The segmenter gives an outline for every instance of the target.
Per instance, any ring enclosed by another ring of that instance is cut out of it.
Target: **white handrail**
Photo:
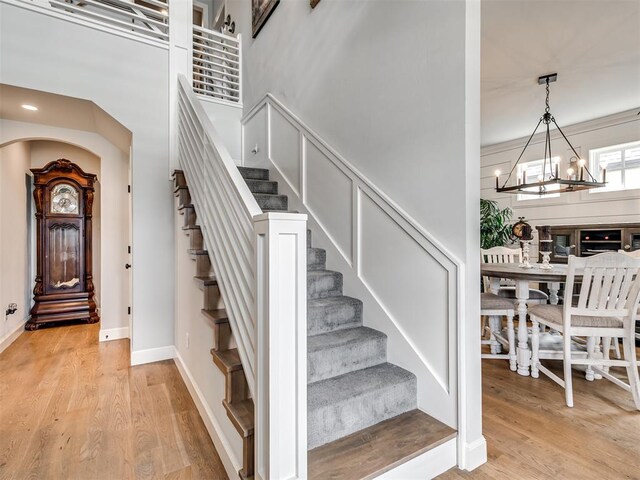
[[[242,96],[241,61],[241,35],[237,38],[193,25],[192,51],[194,91],[215,100],[240,105]]]
[[[168,3],[153,0],[145,3],[156,6],[156,9],[123,0],[85,0],[74,3],[73,1],[48,0],[49,5],[56,11],[61,11],[73,16],[82,17],[87,20],[106,25],[117,30],[161,41],[168,42],[169,34],[169,26]]]
[[[306,314],[307,308],[306,215],[284,212],[262,212],[185,77],[180,74],[178,93],[178,141],[179,160],[184,172],[207,250],[216,274],[248,385],[255,403],[256,479],[278,478],[305,479],[307,475],[307,375]]]
[[[255,383],[255,357],[256,353],[254,273],[253,217],[263,214],[186,78],[180,74],[179,81],[178,115],[179,119],[179,159],[189,185],[191,196],[197,211],[198,219],[220,287],[250,390],[254,393]]]

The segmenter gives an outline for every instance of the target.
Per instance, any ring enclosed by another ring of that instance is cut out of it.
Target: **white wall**
[[[134,353],[173,345],[173,273],[172,195],[168,172],[168,142],[169,132],[168,109],[168,51],[165,47],[133,40],[60,19],[17,5],[2,3],[0,7],[0,82],[64,95],[92,100],[132,132],[133,222],[133,316],[132,349]],[[136,358],[149,358],[140,353]]]
[[[30,305],[27,301],[27,295],[30,290],[27,232],[27,195],[25,177],[30,167],[30,151],[29,144],[25,142],[18,142],[0,149],[0,351],[6,347],[20,330],[29,317]],[[12,315],[5,316],[5,311],[9,303],[17,303],[18,310]]]
[[[387,194],[412,217],[438,238],[445,240],[449,249],[462,258],[465,252],[465,216],[454,212],[464,212],[464,189],[461,182],[465,177],[464,151],[465,105],[465,2],[392,0],[368,1],[321,1],[313,11],[306,1],[282,0],[256,38],[251,38],[251,3],[243,0],[227,0],[227,8],[243,36],[243,104],[250,109],[267,91],[272,93]]]
[[[243,112],[241,107],[226,105],[202,97],[199,97],[200,102],[215,128],[232,159],[239,165],[242,157],[241,136],[241,120]]]
[[[419,225],[457,257],[468,262],[461,285],[466,292],[465,319],[458,336],[467,328],[472,342],[459,344],[467,350],[462,379],[466,400],[454,421],[450,410],[440,418],[451,423],[464,422],[466,448],[477,448],[475,462],[460,463],[471,467],[483,462],[485,450],[481,432],[481,388],[477,339],[479,304],[476,281],[479,276],[478,214],[468,212],[468,207],[479,204],[479,189],[466,187],[479,179],[479,1],[321,1],[313,11],[306,1],[282,0],[256,38],[251,38],[251,2],[227,0],[227,8],[243,36],[243,104],[249,110],[267,93],[271,93]],[[432,286],[425,278],[440,279],[443,272],[421,252],[416,254],[407,291],[417,292],[407,303],[405,295],[383,286],[384,266],[375,264],[376,251],[363,248],[361,259],[354,255],[352,235],[374,235],[381,214],[364,200],[360,212],[368,223],[358,233],[353,229],[351,182],[314,147],[301,154],[295,130],[278,119],[271,119],[272,128],[278,131],[280,151],[269,151],[266,112],[260,112],[243,132],[243,160],[247,165],[268,166],[275,155],[295,194],[306,187],[309,205],[322,206],[325,214],[316,216],[332,237],[331,242],[348,264],[360,262],[360,273],[372,280],[369,285],[379,300],[378,304],[365,302],[365,320],[377,310],[388,305],[421,354],[427,349],[435,371],[442,372],[442,358],[447,359],[443,324],[434,327],[442,341],[434,347],[423,339],[425,319],[442,318],[441,303],[423,305]],[[388,346],[391,360],[410,356],[394,338]],[[345,291],[355,291],[359,287],[345,276]],[[306,155],[305,173],[299,167],[298,156]],[[395,329],[388,323],[377,327],[388,333]],[[399,238],[389,231],[388,244]],[[376,245],[382,248],[383,236]],[[399,265],[407,259],[398,257]]]
[[[513,209],[515,219],[522,215],[533,225],[551,225],[632,222],[640,222],[640,189],[616,192],[605,192],[599,193],[593,190],[562,194],[558,197],[534,197],[530,200],[518,200],[516,195],[495,192],[495,171],[509,172],[519,155],[527,139],[519,139],[512,141],[482,148],[481,198],[497,200],[501,207],[509,207]],[[570,141],[583,158],[589,159],[589,150],[640,140],[640,120],[635,109],[630,111],[570,126],[560,125]],[[521,162],[541,159],[544,155],[544,139],[538,135],[527,150]],[[552,148],[561,158],[560,172],[565,172],[568,167],[568,160],[573,155],[568,152],[569,148],[564,141],[557,140],[552,143]],[[537,258],[537,240],[533,245],[533,257]],[[503,175],[502,182],[507,178]]]

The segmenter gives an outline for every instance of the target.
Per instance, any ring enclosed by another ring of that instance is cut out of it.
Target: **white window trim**
[[[594,175],[597,179],[600,172],[599,157],[600,155],[617,151],[621,152],[622,175],[624,180],[625,164],[625,150],[631,147],[640,147],[640,140],[631,142],[594,149],[589,151],[589,161],[590,167]],[[590,189],[589,194],[598,193],[604,194],[608,193],[621,192],[626,192],[638,190],[638,187],[628,187],[624,184],[619,188],[612,189],[598,188]]]

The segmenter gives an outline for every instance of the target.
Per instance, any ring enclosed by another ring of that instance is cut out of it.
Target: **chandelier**
[[[550,112],[549,97],[549,83],[557,81],[557,73],[538,77],[538,85],[546,85],[546,93],[545,110],[506,179],[500,187],[500,172],[496,170],[496,192],[539,195],[572,192],[606,186],[606,169],[602,169],[602,181],[597,181],[588,168],[586,160],[582,159],[565,135]],[[546,129],[545,136],[545,152],[543,161],[542,172],[537,181],[527,182],[526,174],[516,176],[515,182],[509,184],[514,172],[537,131],[543,123]],[[550,127],[552,123],[566,142],[575,156],[571,157],[566,177],[562,178],[559,174],[559,167],[557,163],[553,165],[552,161]]]

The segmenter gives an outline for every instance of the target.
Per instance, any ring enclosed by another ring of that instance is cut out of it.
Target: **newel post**
[[[271,212],[255,216],[254,221],[256,296],[256,326],[257,334],[256,357],[257,373],[255,399],[256,478],[262,480],[307,479],[307,302],[306,227],[307,215]]]

